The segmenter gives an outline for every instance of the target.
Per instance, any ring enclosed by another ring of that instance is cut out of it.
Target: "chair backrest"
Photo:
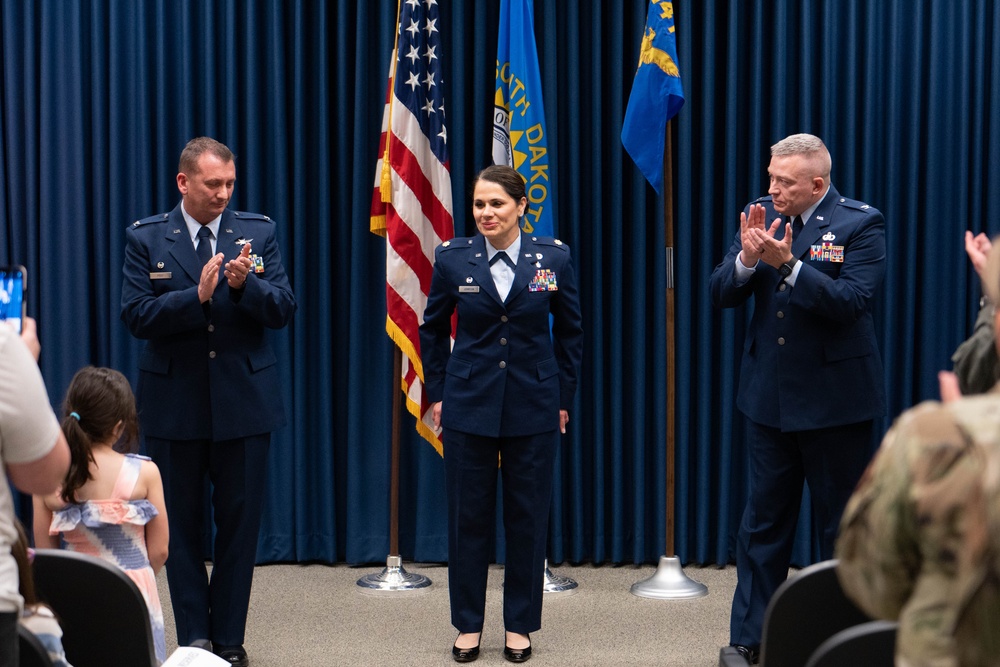
[[[807,663],[807,667],[841,667],[848,664],[854,667],[893,667],[897,626],[896,622],[880,620],[865,623],[842,630],[826,640],[819,646]]]
[[[760,663],[768,667],[802,667],[820,644],[837,632],[848,627],[872,620],[844,595],[836,575],[836,559],[808,566],[787,579],[777,590],[770,601],[765,614],[762,636]]]
[[[50,549],[40,549],[35,552],[33,569],[37,598],[51,607],[59,620],[63,633],[62,640],[68,662],[77,667],[106,667],[110,665],[124,665],[143,667],[156,665],[154,642],[147,607],[138,587],[125,573],[115,566],[97,558],[74,552]]]
[[[38,638],[32,632],[22,625],[18,623],[19,651],[19,658],[18,667],[54,667],[47,650]]]

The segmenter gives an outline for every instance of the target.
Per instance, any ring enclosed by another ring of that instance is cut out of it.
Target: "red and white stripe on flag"
[[[386,237],[386,331],[401,351],[403,360],[401,383],[408,411],[416,417],[416,430],[442,454],[440,435],[434,429],[429,405],[424,396],[418,332],[430,287],[435,247],[454,236],[451,186],[445,122],[438,9],[436,3],[410,2],[401,5],[396,48],[392,55],[371,211],[371,231]]]

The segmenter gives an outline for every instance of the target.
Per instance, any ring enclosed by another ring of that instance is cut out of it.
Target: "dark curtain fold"
[[[550,561],[653,562],[665,549],[666,409],[677,406],[676,550],[685,562],[727,563],[746,488],[742,417],[734,409],[736,376],[748,312],[712,310],[707,292],[708,275],[732,237],[743,204],[766,190],[767,146],[790,132],[814,131],[830,144],[837,188],[885,212],[890,253],[886,287],[876,306],[892,414],[936,393],[935,374],[972,324],[979,292],[960,245],[962,230],[988,230],[987,207],[1000,191],[1000,133],[989,111],[1000,103],[1000,12],[989,2],[677,1],[679,57],[687,101],[673,124],[676,214],[677,388],[667,387],[663,206],[621,148],[619,136],[649,2],[534,2],[560,237],[572,247],[580,282],[587,340],[580,388],[559,456],[551,530]],[[274,399],[285,401],[290,423],[274,434],[259,561],[380,562],[388,554],[388,496],[392,345],[384,332],[384,242],[367,228],[396,10],[392,0],[231,0],[179,2],[0,0],[0,261],[25,263],[30,275],[29,313],[40,320],[43,374],[56,403],[76,369],[88,363],[114,366],[134,378],[140,348],[118,319],[124,229],[131,221],[175,206],[177,158],[187,138],[205,133],[228,143],[237,155],[238,179],[232,206],[272,216],[300,308],[290,328],[272,334],[283,374]],[[474,233],[468,202],[471,179],[489,160],[499,1],[440,0],[456,234]],[[443,462],[403,418],[400,547],[406,559],[442,562],[446,557]],[[807,521],[795,557],[811,560]]]

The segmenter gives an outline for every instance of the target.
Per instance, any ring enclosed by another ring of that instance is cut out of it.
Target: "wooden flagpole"
[[[676,429],[675,402],[676,388],[675,317],[673,183],[671,126],[673,121],[668,121],[665,134],[663,180],[666,293],[666,318],[667,396],[666,413],[667,417],[666,450],[666,552],[660,558],[656,572],[649,578],[631,585],[631,593],[637,596],[658,599],[689,599],[708,595],[707,586],[686,576],[675,553],[675,433]]]

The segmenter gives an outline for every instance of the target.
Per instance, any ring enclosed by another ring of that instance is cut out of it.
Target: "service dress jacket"
[[[272,220],[261,214],[224,210],[215,251],[225,254],[223,265],[240,254],[244,242],[249,242],[254,263],[243,290],[231,290],[223,277],[209,302],[200,304],[197,291],[203,264],[197,255],[179,205],[170,212],[135,221],[127,230],[121,308],[121,317],[134,337],[147,341],[140,358],[137,396],[141,425],[145,435],[172,440],[207,439],[221,441],[268,433],[285,424],[284,407],[274,388],[279,386],[276,356],[264,330],[286,327],[296,310],[296,301],[282,264]]]
[[[750,280],[738,285],[734,265],[742,248],[739,230],[725,258],[714,269],[709,282],[714,306],[728,308],[741,306],[753,296],[753,314],[743,346],[737,401],[738,408],[753,422],[788,432],[794,432],[857,423],[883,415],[886,408],[884,377],[871,310],[885,273],[886,258],[884,217],[875,207],[841,196],[832,185],[792,245],[792,254],[803,262],[793,287],[787,285],[777,269],[759,261]],[[778,216],[768,195],[755,201],[765,207],[768,224]],[[786,228],[782,224],[775,237],[782,239]]]
[[[521,232],[521,248],[511,289],[505,301],[500,298],[491,275],[484,236],[455,238],[436,247],[432,283],[420,331],[421,356],[427,396],[431,402],[442,401],[442,427],[470,434],[493,437],[512,437],[538,434],[559,429],[559,409],[570,410],[576,389],[583,351],[583,334],[578,290],[569,247],[557,239],[533,236]],[[451,344],[452,314],[458,312],[453,350]]]

